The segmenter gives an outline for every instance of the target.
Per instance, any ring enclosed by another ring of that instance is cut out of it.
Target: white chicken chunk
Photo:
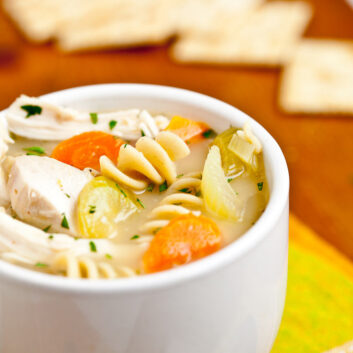
[[[4,209],[0,207],[0,257],[12,261],[33,265],[38,262],[50,265],[57,254],[62,253],[69,253],[75,256],[93,256],[96,258],[105,258],[105,254],[110,254],[118,266],[132,266],[137,263],[146,249],[147,244],[118,244],[106,239],[95,239],[95,243],[97,252],[92,253],[90,243],[91,239],[80,239],[74,240],[71,236],[64,234],[56,234],[51,236],[39,229],[13,218],[6,213]]]
[[[141,129],[146,136],[154,137],[162,130],[166,128],[169,122],[168,118],[162,115],[152,116],[146,111],[141,111],[137,109],[121,110],[103,113],[95,113],[95,122],[90,113],[76,110],[71,108],[63,107],[49,102],[41,98],[29,97],[22,94],[4,113],[10,130],[17,135],[32,139],[45,140],[64,140],[70,138],[74,135],[90,131],[102,131],[129,140],[137,140],[141,135]],[[114,120],[115,125],[109,125]]]
[[[9,202],[9,197],[8,192],[6,186],[6,176],[4,171],[1,165],[0,166],[0,207],[3,206],[8,206]]]
[[[2,116],[0,116],[0,162],[8,151],[8,144],[14,143],[14,142],[10,137],[8,131],[7,123],[6,119]]]
[[[59,232],[77,236],[78,232],[76,217],[76,210],[77,200],[80,192],[87,182],[92,178],[90,174],[51,158],[34,156],[21,156],[16,158],[10,171],[7,185],[9,193],[12,208],[18,217],[22,220],[28,223],[43,229],[49,227],[50,232]]]

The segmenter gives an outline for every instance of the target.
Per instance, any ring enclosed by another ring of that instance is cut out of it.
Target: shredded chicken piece
[[[22,95],[4,112],[9,126],[10,131],[18,135],[32,139],[43,140],[52,140],[56,141],[68,139],[74,135],[89,131],[103,131],[128,140],[136,140],[141,136],[141,130],[148,136],[155,137],[161,130],[165,129],[169,122],[168,118],[161,115],[154,117],[144,110],[134,109],[103,113],[95,113],[96,119],[92,119],[91,113],[87,112],[81,112],[71,108],[62,107],[48,102],[44,99],[30,97]],[[109,123],[113,121],[117,123],[112,127]],[[30,107],[37,107],[29,111]]]

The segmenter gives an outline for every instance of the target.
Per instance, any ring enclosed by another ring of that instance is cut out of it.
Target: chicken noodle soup
[[[108,112],[83,112],[51,104],[40,99],[21,96],[9,108],[0,119],[0,256],[4,260],[42,272],[74,278],[112,278],[136,276],[166,270],[195,261],[217,251],[238,238],[257,221],[267,204],[269,192],[265,174],[261,143],[252,132],[250,124],[240,127],[231,127],[223,132],[214,130],[205,123],[179,116],[157,114],[137,109]]]

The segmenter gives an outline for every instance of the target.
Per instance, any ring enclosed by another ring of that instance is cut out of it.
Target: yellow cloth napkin
[[[320,353],[353,339],[353,264],[338,251],[322,239],[291,214],[290,221],[289,262],[287,295],[283,318],[279,332],[273,348],[272,353]]]

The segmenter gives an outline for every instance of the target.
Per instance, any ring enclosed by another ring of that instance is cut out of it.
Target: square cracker
[[[222,31],[218,31],[216,36],[211,33],[207,36],[195,35],[191,33],[180,39],[172,48],[172,55],[176,60],[186,62],[229,64],[243,64],[273,66],[281,65],[287,62],[295,50],[296,46],[310,19],[312,14],[311,8],[307,3],[301,2],[293,2],[278,1],[267,3],[248,15],[242,23],[235,22],[219,24],[226,30]]]
[[[203,34],[208,34],[216,32],[224,32],[226,25],[230,23],[237,23],[265,2],[265,0],[185,0],[178,3],[177,14],[178,18],[177,25],[178,34],[182,36],[190,34],[194,35]]]
[[[174,10],[182,0],[103,0],[86,9],[80,15],[73,18],[66,18],[57,33],[60,48],[66,51],[72,51],[112,47],[124,47],[140,45],[160,43],[166,40],[175,34],[176,28]]]
[[[4,0],[4,9],[16,23],[27,38],[33,41],[42,42],[57,38],[61,47],[66,50],[94,49],[104,47],[110,47],[129,46],[142,44],[157,43],[164,41],[176,32],[174,8],[182,4],[187,0]]]
[[[339,347],[334,348],[331,350],[324,352],[327,353],[353,353],[353,341],[351,341]]]
[[[291,62],[284,70],[282,76],[279,101],[282,108],[286,111],[296,113],[342,113],[353,114],[353,41],[325,40],[305,39],[299,46],[297,51]]]
[[[85,0],[7,0],[3,0],[3,8],[29,40],[37,42],[44,42],[53,38],[60,22],[62,18],[62,14],[66,8],[70,7],[72,9],[76,3],[81,3]]]

